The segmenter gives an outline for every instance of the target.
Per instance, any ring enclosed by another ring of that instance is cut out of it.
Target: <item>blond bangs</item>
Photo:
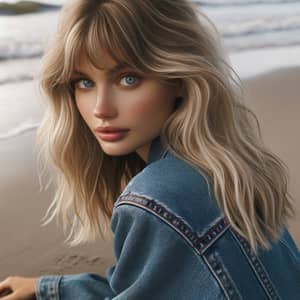
[[[64,85],[69,83],[73,73],[76,69],[81,57],[87,57],[88,61],[96,68],[101,69],[102,61],[102,53],[105,51],[110,54],[113,59],[118,63],[120,62],[128,64],[125,60],[123,55],[120,55],[121,51],[116,46],[119,42],[114,40],[110,37],[111,31],[107,23],[104,18],[99,18],[96,15],[92,20],[82,19],[73,27],[66,38],[64,49],[64,57],[61,75],[59,81]]]
[[[106,17],[104,13],[101,13],[101,17],[97,16],[91,20],[88,27],[89,29],[84,38],[83,47],[81,48],[82,54],[86,56],[93,66],[101,70],[102,60],[102,55],[103,51],[108,53],[113,59],[117,63],[125,63],[129,65],[129,61],[125,61],[125,57],[121,53],[120,48],[116,45],[121,45],[122,41],[116,39],[117,35],[112,32],[114,32],[108,22]]]

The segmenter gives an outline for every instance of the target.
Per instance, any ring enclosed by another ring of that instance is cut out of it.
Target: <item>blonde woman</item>
[[[42,152],[56,174],[57,193],[46,215],[51,212],[47,222],[56,217],[61,217],[64,230],[68,229],[70,245],[77,245],[101,236],[106,238],[110,226],[114,236],[115,265],[107,269],[105,277],[90,273],[62,275],[46,275],[36,278],[9,277],[0,284],[1,291],[11,292],[2,299],[74,300],[111,299],[133,300],[264,299],[297,299],[300,294],[300,261],[299,252],[287,229],[287,220],[294,215],[292,199],[287,190],[287,167],[263,145],[256,117],[243,103],[241,86],[226,60],[219,35],[215,28],[194,4],[186,0],[75,0],[64,5],[56,35],[43,59],[41,85],[49,101],[48,110],[38,132],[38,140]]]

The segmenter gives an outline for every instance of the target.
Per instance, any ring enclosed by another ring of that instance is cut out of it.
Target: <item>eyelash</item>
[[[88,82],[94,82],[88,78],[84,77],[80,77],[72,80],[71,80],[70,84],[73,90],[76,88],[76,84],[81,81],[86,80],[90,81]],[[118,77],[118,81],[126,77],[132,77],[136,78],[138,82],[141,78],[137,74],[133,73],[125,73],[127,74],[123,74]],[[125,87],[129,87],[137,85],[139,83],[136,83]],[[81,89],[89,89],[87,88],[78,88]]]

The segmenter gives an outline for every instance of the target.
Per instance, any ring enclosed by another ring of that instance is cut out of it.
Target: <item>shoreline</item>
[[[293,45],[255,48],[251,48],[247,50],[237,50],[227,51],[227,59],[230,64],[238,75],[243,79],[248,79],[284,68],[296,67],[300,66],[300,45],[298,44]],[[0,89],[6,85],[13,84],[18,84],[24,82],[33,82],[39,70],[39,65],[42,55],[38,55],[33,57],[13,57],[9,59],[0,60],[1,69],[7,69],[6,75],[0,73]],[[255,61],[255,64],[250,62]]]
[[[229,60],[234,69],[241,79],[245,80],[251,79],[257,76],[265,75],[284,69],[295,67],[300,67],[300,45],[294,45],[296,46],[276,47],[268,47],[256,49],[251,49],[243,51],[229,53]]]

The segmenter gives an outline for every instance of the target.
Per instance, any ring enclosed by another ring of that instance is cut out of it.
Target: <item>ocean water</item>
[[[229,51],[238,51],[269,46],[282,46],[300,44],[300,1],[258,0],[204,0],[202,1],[195,1],[206,15],[214,22],[224,38],[225,44]],[[57,12],[47,12],[32,14],[13,16],[0,16],[0,60],[12,58],[19,58],[39,56],[42,54],[44,45],[48,35],[52,32],[55,27],[57,16]],[[65,2],[62,0],[48,0],[47,3],[57,4]]]
[[[300,1],[290,0],[204,0],[196,2],[201,10],[212,20],[222,35],[225,47],[230,55],[232,63],[240,75],[244,76],[251,75],[275,66],[282,66],[294,64],[300,64]],[[59,10],[38,12],[22,15],[0,15],[0,95],[0,120],[4,114],[4,108],[6,101],[4,91],[11,86],[17,86],[22,83],[32,81],[38,73],[39,60],[52,33],[55,29]],[[7,129],[0,121],[0,140],[17,134],[38,125],[37,120],[24,119],[13,128]],[[263,50],[268,49],[262,63],[256,67],[254,63],[245,62],[245,54],[250,52],[250,56]],[[40,3],[62,5],[65,0],[41,0]],[[277,58],[272,57],[272,53],[280,53]],[[12,3],[17,1],[7,0]]]
[[[290,0],[283,1],[277,0],[203,0],[201,1],[195,1],[199,7],[214,23],[223,36],[224,44],[229,53],[233,53],[269,47],[279,47],[300,45],[300,1]],[[33,71],[30,65],[23,61],[30,58],[34,65],[34,58],[39,58],[42,54],[46,43],[54,30],[56,26],[58,11],[48,11],[44,12],[21,15],[0,15],[0,85],[12,82],[16,82],[26,80],[33,78]],[[40,2],[51,4],[63,4],[65,0],[45,0]],[[20,69],[17,64],[12,68],[12,60],[19,61]],[[11,0],[8,2],[16,2]]]

